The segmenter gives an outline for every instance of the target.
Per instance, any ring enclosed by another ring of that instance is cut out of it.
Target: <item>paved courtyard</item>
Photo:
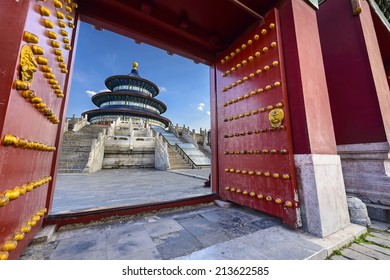
[[[277,219],[262,213],[234,205],[228,208],[219,207],[213,204],[202,205],[125,217],[111,221],[97,222],[82,226],[68,226],[61,228],[53,234],[47,242],[30,245],[21,258],[25,260],[69,260],[110,260],[187,259],[192,260],[251,259],[292,260],[315,259],[325,259],[338,245],[347,243],[356,237],[365,232],[365,228],[353,225],[325,239],[317,238],[285,226]]]
[[[112,218],[81,225],[70,225],[57,229],[53,226],[47,226],[40,231],[33,242],[24,252],[20,259],[29,260],[146,260],[152,259],[211,260],[245,259],[260,260],[296,260],[313,259],[350,260],[357,259],[361,260],[390,259],[390,223],[383,223],[375,221],[370,229],[353,224],[325,238],[312,236],[299,229],[292,229],[282,224],[280,220],[266,214],[233,204],[225,204],[221,207],[213,203],[205,204]],[[116,206],[131,205],[209,194],[211,188],[205,188],[203,184],[210,170],[176,170],[169,173],[152,169],[124,170],[103,170],[94,174],[59,174],[57,183],[52,214],[75,212]]]
[[[211,170],[209,169],[197,169],[166,171],[161,171],[154,169],[106,169],[90,174],[86,173],[66,174],[58,174],[57,178],[52,211],[51,214],[55,214],[76,212],[106,208],[150,203],[168,201],[210,194],[211,192],[210,188],[204,186],[204,182],[207,180]]]

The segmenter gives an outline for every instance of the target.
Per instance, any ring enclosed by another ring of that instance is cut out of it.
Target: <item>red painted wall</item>
[[[334,133],[327,87],[317,24],[317,19],[315,11],[309,4],[304,1],[296,0],[284,1],[280,6],[281,26],[283,40],[285,43],[283,46],[286,69],[287,88],[289,97],[290,113],[292,125],[292,132],[294,151],[295,154],[336,154],[336,147]]]
[[[318,22],[327,81],[337,144],[354,144],[359,143],[382,142],[386,141],[386,136],[373,75],[372,67],[383,67],[383,65],[371,65],[367,49],[367,40],[376,45],[376,35],[371,33],[371,38],[365,38],[362,27],[361,16],[354,16],[352,12],[351,1],[329,0],[322,4],[318,12]],[[369,13],[369,8],[365,6],[363,13]]]

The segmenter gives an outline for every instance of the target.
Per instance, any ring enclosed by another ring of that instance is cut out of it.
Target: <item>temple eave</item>
[[[143,112],[132,109],[93,109],[95,110],[90,110],[82,113],[82,117],[83,116],[87,115],[87,120],[90,121],[92,119],[100,116],[110,118],[110,116],[117,116],[119,117],[126,116],[130,118],[132,117],[145,119],[149,119],[154,120],[160,122],[166,126],[167,128],[171,123],[172,122],[168,119],[159,115],[148,112],[143,111]]]

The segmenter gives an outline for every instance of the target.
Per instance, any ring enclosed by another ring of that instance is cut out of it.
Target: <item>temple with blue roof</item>
[[[159,87],[150,81],[140,77],[138,70],[138,63],[133,61],[133,69],[129,75],[117,75],[109,77],[105,80],[105,85],[109,90],[98,93],[92,97],[92,101],[99,109],[90,110],[82,113],[82,116],[87,116],[88,121],[92,124],[109,124],[116,120],[120,117],[122,121],[137,120],[143,120],[146,124],[167,127],[171,124],[170,120],[160,115],[166,111],[167,107],[164,103],[155,98],[159,93]]]

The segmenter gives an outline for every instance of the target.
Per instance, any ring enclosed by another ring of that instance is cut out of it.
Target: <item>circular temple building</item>
[[[155,98],[159,94],[159,90],[158,86],[148,80],[141,78],[138,72],[138,63],[134,61],[132,72],[128,75],[118,75],[109,77],[105,80],[105,84],[109,91],[100,92],[92,97],[92,101],[99,109],[90,110],[82,113],[82,116],[87,116],[87,120],[92,124],[110,124],[119,117],[124,121],[133,120],[141,120],[150,125],[156,125],[166,127],[172,124],[170,120],[161,116],[167,109],[166,105],[162,102]]]

